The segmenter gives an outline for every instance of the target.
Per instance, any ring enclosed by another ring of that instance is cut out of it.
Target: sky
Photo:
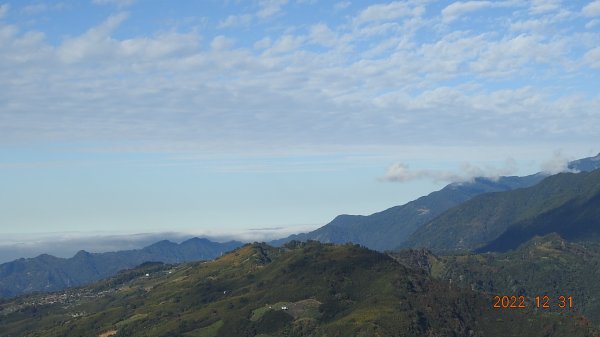
[[[308,0],[186,1],[103,0],[79,1],[0,1],[0,236],[6,238],[63,233],[102,235],[173,232],[212,235],[242,233],[250,238],[316,229],[340,214],[368,214],[413,200],[453,181],[466,181],[474,176],[523,175],[542,171],[559,172],[566,161],[600,153],[600,1],[523,0],[489,1],[312,1]]]

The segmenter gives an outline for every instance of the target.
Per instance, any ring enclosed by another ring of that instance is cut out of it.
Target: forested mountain
[[[417,230],[402,246],[407,247],[423,247],[437,251],[482,249],[483,250],[503,250],[514,248],[538,234],[557,232],[566,238],[577,240],[592,239],[600,234],[600,224],[598,215],[600,192],[600,169],[591,172],[571,173],[563,173],[548,177],[538,184],[531,187],[511,191],[485,194],[474,198],[446,212]]]
[[[516,250],[504,253],[445,255],[437,255],[425,250],[404,250],[392,254],[403,264],[426,271],[436,279],[443,280],[457,286],[495,295],[523,295],[530,301],[535,301],[535,297],[549,296],[555,304],[560,296],[572,297],[573,310],[582,313],[600,327],[600,254],[600,243],[579,243],[569,242],[555,233],[541,237],[536,237],[518,247]]]

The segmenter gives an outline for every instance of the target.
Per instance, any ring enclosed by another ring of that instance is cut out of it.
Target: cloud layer
[[[259,1],[244,11],[223,12],[218,16],[190,18],[205,24],[185,29],[150,27],[138,34],[123,34],[144,12],[143,2],[95,1],[116,4],[115,11],[127,4],[129,12],[114,12],[81,32],[57,38],[15,19],[17,6],[0,6],[0,75],[5,80],[0,83],[0,144],[66,142],[113,144],[131,143],[147,149],[177,149],[182,147],[199,151],[269,151],[275,148],[292,150],[309,147],[353,147],[364,145],[447,144],[482,144],[571,141],[584,142],[600,133],[600,99],[595,84],[600,62],[598,30],[583,27],[597,16],[597,1],[585,4],[550,1],[482,1],[446,2],[442,8],[427,1],[380,2],[361,7],[345,4],[321,9],[337,16],[299,15],[297,20],[289,19],[297,13],[319,12],[311,2]]]

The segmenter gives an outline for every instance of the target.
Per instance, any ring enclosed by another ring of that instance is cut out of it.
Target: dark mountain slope
[[[434,251],[474,249],[486,244],[500,237],[505,231],[513,226],[526,229],[519,234],[528,234],[519,243],[526,241],[537,233],[542,234],[561,228],[568,237],[570,224],[575,220],[579,225],[573,235],[583,235],[592,232],[598,233],[600,229],[595,225],[598,221],[593,218],[597,211],[595,196],[600,190],[600,170],[589,172],[575,173],[563,173],[546,178],[540,183],[531,187],[511,191],[485,194],[474,198],[446,212],[420,228],[404,243],[401,247],[425,247]],[[549,217],[561,216],[560,221],[547,222]],[[506,239],[514,238],[515,234],[511,232]],[[545,228],[542,224],[549,224]],[[581,212],[578,216],[575,212]]]
[[[119,336],[261,336],[349,336],[372,337],[417,336],[430,337],[453,336],[457,337],[508,336],[554,337],[563,336],[599,336],[598,331],[578,315],[567,312],[562,315],[527,309],[517,312],[510,310],[494,310],[488,297],[472,291],[450,286],[444,282],[433,279],[421,270],[405,267],[386,255],[352,245],[338,246],[312,243],[295,244],[282,248],[275,248],[262,244],[247,245],[212,262],[181,265],[172,269],[157,268],[146,276],[141,272],[130,271],[131,277],[120,276],[120,282],[113,279],[78,291],[82,300],[69,303],[65,301],[35,308],[30,304],[42,300],[38,297],[30,297],[2,303],[4,336],[98,336],[106,332]],[[78,293],[68,293],[74,298]]]
[[[178,244],[167,241],[158,242],[143,249],[103,253],[90,253],[81,251],[71,258],[67,259],[59,258],[45,254],[34,258],[17,260],[0,265],[0,297],[9,297],[36,291],[54,291],[95,281],[113,275],[120,270],[134,267],[148,261],[155,261],[169,263],[174,263],[197,260],[212,259],[224,253],[242,245],[242,243],[233,241],[225,243],[212,242],[206,239],[193,238]]]
[[[506,251],[517,248],[517,247],[535,236],[542,236],[551,233],[556,233],[567,240],[574,241],[600,241],[600,187],[591,195],[583,195],[567,202],[561,206],[539,215],[530,220],[525,221],[514,225],[510,227],[501,235],[493,241],[478,249],[477,252],[498,251]]]

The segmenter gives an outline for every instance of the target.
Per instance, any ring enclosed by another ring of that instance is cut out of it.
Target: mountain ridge
[[[10,297],[26,293],[40,291],[54,291],[95,281],[113,275],[120,270],[134,267],[148,261],[168,263],[177,263],[205,259],[212,259],[223,253],[243,245],[242,241],[233,241],[219,243],[204,239],[195,240],[189,239],[178,244],[167,240],[160,241],[141,249],[99,253],[91,253],[84,250],[80,250],[70,258],[60,258],[46,254],[42,254],[34,258],[23,258],[0,264],[0,297]]]
[[[550,175],[542,172],[522,177],[516,176],[506,176],[495,179],[478,177],[469,182],[452,183],[439,190],[402,205],[392,207],[385,210],[368,215],[352,215],[344,214],[336,216],[332,221],[317,229],[307,233],[296,234],[269,242],[274,245],[280,245],[292,240],[304,241],[309,240],[342,244],[349,242],[360,244],[373,249],[381,251],[395,249],[419,228],[451,208],[458,206],[476,196],[493,192],[499,192],[529,187],[537,184]],[[600,168],[600,153],[595,156],[572,161],[567,164],[568,169],[574,171],[588,171],[592,169]]]
[[[589,172],[583,171],[579,173],[562,173],[548,177],[538,184],[531,187],[509,191],[484,194],[476,197],[446,212],[417,230],[399,247],[403,248],[422,247],[436,251],[477,249],[505,235],[516,240],[512,248],[534,236],[548,234],[559,228],[566,229],[561,234],[569,236],[568,226],[573,223],[571,218],[561,217],[565,224],[558,224],[548,218],[546,214],[554,214],[563,210],[570,204],[598,200],[600,189],[600,169]],[[581,204],[571,215],[576,215],[576,212],[591,211]],[[595,224],[600,224],[591,216],[582,220]],[[600,233],[600,225],[590,230]],[[597,201],[590,207],[596,210]],[[518,239],[519,233],[526,236]],[[559,227],[552,228],[552,223]]]

